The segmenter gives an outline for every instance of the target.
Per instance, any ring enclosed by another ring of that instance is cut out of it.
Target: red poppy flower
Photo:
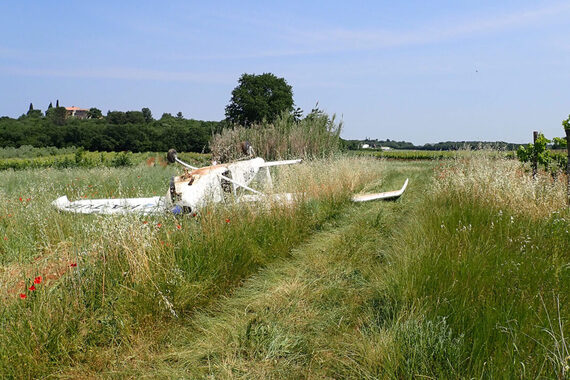
[[[161,228],[162,224],[160,223],[158,223],[157,226],[159,228]]]
[[[225,220],[226,223],[230,223],[230,219],[228,218],[226,219]]]
[[[22,197],[19,197],[19,201],[21,202],[23,200]]]
[[[4,240],[8,240],[8,237],[6,236],[4,236]]]
[[[34,283],[35,284],[40,284],[42,282],[42,278],[41,276],[37,276],[36,278],[35,276]]]
[[[70,267],[77,267],[77,263],[72,263],[71,262]]]
[[[20,293],[19,297],[22,299],[26,299],[27,297],[27,295],[23,293]]]
[[[31,198],[27,198],[26,200],[27,202],[31,201]]]
[[[33,286],[29,287],[30,292],[31,291],[35,291],[36,289],[35,285],[31,285]]]
[[[143,224],[148,224],[148,221],[143,221]]]
[[[177,225],[176,228],[180,230],[181,229],[181,225]]]

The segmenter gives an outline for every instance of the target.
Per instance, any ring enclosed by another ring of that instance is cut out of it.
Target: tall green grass
[[[426,174],[427,164],[393,164],[401,173],[387,169],[385,179],[401,181],[402,172],[412,178],[408,192],[397,202],[365,204],[351,207],[335,227],[324,231],[295,252],[291,260],[274,264],[256,278],[251,279],[234,297],[222,301],[214,310],[200,314],[192,327],[171,337],[169,350],[151,356],[150,363],[127,367],[126,373],[142,373],[150,367],[167,376],[186,374],[194,377],[251,378],[348,378],[363,379],[386,378],[567,378],[570,370],[569,335],[570,257],[570,215],[564,204],[564,187],[546,173],[537,180],[529,179],[517,162],[475,155],[437,167],[431,181]]]
[[[137,196],[163,191],[161,178],[167,178],[176,170],[171,167],[53,170],[0,173],[1,183],[0,233],[2,257],[0,327],[0,374],[7,377],[72,376],[123,376],[255,378],[567,378],[569,373],[570,215],[565,206],[565,181],[543,174],[533,181],[517,162],[476,154],[440,164],[395,162],[342,158],[277,169],[278,191],[300,191],[307,194],[293,207],[228,206],[205,209],[198,217],[103,217],[59,214],[49,207],[53,193],[81,197],[95,191],[122,196]],[[406,176],[412,180],[401,200],[353,205],[347,200],[353,192],[397,189]],[[36,276],[43,276],[35,290],[28,290]]]
[[[305,193],[294,205],[229,205],[203,209],[196,217],[163,215],[149,217],[127,216],[123,217],[63,214],[52,209],[49,202],[65,193],[71,198],[146,196],[165,192],[173,167],[75,169],[68,171],[49,170],[0,173],[2,182],[0,218],[0,250],[2,261],[0,276],[2,307],[0,311],[0,375],[10,377],[36,377],[54,374],[71,367],[81,366],[95,373],[102,370],[138,344],[139,337],[157,337],[184,323],[199,309],[207,306],[219,295],[226,294],[246,277],[277,258],[287,256],[292,248],[326,223],[338,217],[348,201],[351,192],[363,186],[381,167],[376,162],[351,159],[332,159],[278,170],[276,190],[285,189]],[[34,285],[34,279],[40,277],[40,282]]]
[[[384,300],[397,300],[379,306],[381,311],[387,307],[399,322],[388,324],[388,332],[398,335],[398,330],[410,323],[423,329],[427,339],[434,333],[444,349],[455,349],[459,358],[453,373],[447,372],[445,363],[437,363],[429,350],[410,363],[408,359],[395,367],[402,369],[401,375],[412,372],[428,376],[493,377],[556,377],[563,378],[569,374],[570,357],[568,335],[570,328],[568,298],[570,294],[570,215],[564,205],[564,190],[562,184],[546,175],[535,181],[524,174],[516,162],[475,157],[452,164],[438,171],[432,192],[425,197],[425,206],[414,209],[413,220],[395,238],[393,251],[389,256],[390,266],[386,273]],[[440,333],[433,324],[443,324]],[[402,351],[401,345],[396,342],[393,348]],[[414,345],[421,345],[421,338]]]

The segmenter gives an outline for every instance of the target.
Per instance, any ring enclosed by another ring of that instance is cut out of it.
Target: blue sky
[[[570,1],[459,1],[287,2],[98,1],[94,2],[63,1],[41,2],[0,0],[0,115],[16,117],[27,111],[30,102],[43,110],[58,98],[64,106],[96,107],[102,110],[137,110],[149,106],[155,117],[180,111],[188,118],[219,121],[241,74],[270,72],[286,79],[293,88],[295,104],[308,111],[318,102],[320,107],[344,120],[343,137],[406,140],[417,144],[451,140],[500,140],[514,142],[529,142],[533,130],[541,130],[549,137],[564,135],[561,123],[570,113]]]

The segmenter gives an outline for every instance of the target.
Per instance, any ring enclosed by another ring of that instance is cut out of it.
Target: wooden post
[[[535,146],[534,147],[534,151],[532,159],[531,157],[532,173],[533,179],[536,179],[537,175],[538,162],[538,158],[536,154],[536,146]],[[538,131],[533,131],[533,144],[535,145],[537,140],[538,136]]]
[[[567,154],[567,166],[566,170],[567,180],[567,204],[569,208],[570,206],[570,127],[565,129],[566,136]]]
[[[567,166],[566,170],[567,184],[567,203],[569,208],[570,206],[570,114],[567,119],[562,121],[562,125],[565,131],[566,136],[567,156]]]

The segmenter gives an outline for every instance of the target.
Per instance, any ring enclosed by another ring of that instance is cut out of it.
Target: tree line
[[[382,147],[388,147],[393,149],[412,150],[444,151],[451,150],[469,149],[474,150],[490,148],[504,150],[516,150],[521,144],[510,143],[499,141],[494,142],[480,141],[450,141],[434,143],[427,143],[423,145],[414,145],[413,143],[405,141],[397,141],[388,139],[384,140],[372,139],[367,138],[363,140],[344,140],[343,143],[347,150],[360,150],[364,144],[368,144],[371,149],[379,149]]]
[[[165,151],[171,148],[181,151],[194,152],[207,152],[210,138],[220,127],[220,123],[215,121],[203,121],[184,118],[180,112],[176,117],[166,113],[159,119],[155,120],[147,107],[139,111],[109,111],[105,117],[97,108],[90,108],[87,119],[67,117],[65,107],[49,107],[45,115],[31,105],[28,113],[16,119],[8,117],[0,117],[0,147],[18,147],[24,145],[30,145],[36,147],[81,147],[90,151],[130,151],[134,152],[155,151]]]

